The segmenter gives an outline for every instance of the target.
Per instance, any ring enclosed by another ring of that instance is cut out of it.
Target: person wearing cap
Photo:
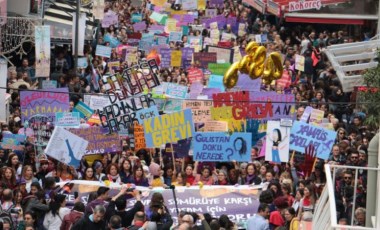
[[[102,186],[98,188],[97,193],[97,198],[89,203],[86,207],[86,211],[85,213],[87,216],[93,214],[93,210],[96,206],[101,205],[105,207],[109,206],[108,205],[108,202],[106,201],[109,197],[109,190],[111,190],[107,187]]]

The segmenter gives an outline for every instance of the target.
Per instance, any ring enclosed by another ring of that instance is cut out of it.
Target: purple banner
[[[187,68],[191,67],[192,58],[193,58],[194,49],[193,48],[185,47],[187,48],[182,48],[182,64],[185,69],[187,69]]]
[[[96,127],[88,127],[90,128],[70,129],[69,131],[74,134],[88,141],[89,143],[85,155],[98,154],[110,153],[122,151],[122,149],[119,137],[117,133],[108,134],[109,132],[108,128]]]
[[[231,221],[235,222],[239,228],[244,228],[244,225],[248,218],[252,216],[257,212],[259,204],[260,187],[237,186],[205,186],[201,189],[197,186],[186,187],[184,186],[176,186],[175,190],[177,201],[179,211],[183,211],[200,213],[208,213],[212,216],[217,218],[226,213]],[[74,193],[78,191],[78,197],[83,204],[87,204],[89,194],[96,191],[100,186],[104,186],[104,183],[88,181],[82,181],[76,180],[66,184],[60,183],[62,187],[56,191],[67,196],[67,205],[73,205],[75,201]],[[177,222],[176,208],[172,190],[160,188],[149,189],[142,187],[135,188],[142,192],[141,197],[141,201],[147,210],[151,200],[152,195],[157,192],[163,195],[165,205],[168,209],[174,221]],[[120,192],[121,186],[113,183],[109,186],[111,189],[109,193],[110,197],[114,196]],[[127,209],[132,208],[136,201],[133,197],[127,200]]]
[[[205,88],[202,90],[202,94],[208,96],[209,99],[212,99],[213,98],[213,94],[216,94],[221,92],[219,88]]]
[[[133,24],[133,26],[134,32],[138,32],[146,30],[147,26],[145,21],[144,21],[142,22],[141,22]]]
[[[251,103],[266,102],[272,102],[273,110],[273,117],[268,117],[263,120],[277,120],[282,118],[295,119],[295,115],[294,102],[295,98],[293,94],[278,94],[275,92],[257,92],[253,93],[249,93],[249,99]],[[275,102],[280,102],[278,103]],[[285,102],[290,102],[288,103]]]
[[[165,48],[161,49],[160,48],[161,60],[161,67],[164,68],[169,68],[171,65],[171,49]]]
[[[55,122],[55,112],[69,112],[70,107],[69,106],[69,99],[68,88],[60,88],[58,89],[50,89],[50,91],[55,91],[53,92],[26,91],[20,91],[21,114],[22,118],[22,124],[31,117],[38,114],[42,114],[48,117],[49,122]]]

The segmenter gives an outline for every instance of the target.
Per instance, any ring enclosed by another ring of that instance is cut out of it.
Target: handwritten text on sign
[[[314,126],[303,122],[295,121],[291,130],[290,141],[290,149],[303,153],[305,153],[305,147],[309,146],[310,144],[314,145],[317,157],[326,160],[328,158],[336,137],[336,132],[332,131],[319,127]]]
[[[208,133],[196,133],[193,142],[194,149],[193,154],[194,160],[199,161],[229,161],[233,160],[240,161],[245,161],[245,162],[250,160],[251,138],[252,133],[234,133],[230,136],[225,133],[212,132]]]
[[[144,121],[144,126],[145,136],[147,147],[159,147],[164,144],[176,142],[183,139],[193,136],[194,130],[194,124],[192,118],[191,109],[181,111],[177,112],[163,115],[145,120]]]

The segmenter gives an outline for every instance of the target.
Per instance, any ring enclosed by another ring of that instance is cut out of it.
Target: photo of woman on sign
[[[287,134],[285,135],[283,134],[287,131],[286,128],[288,127],[281,127],[279,121],[269,121],[268,123],[267,132],[267,136],[265,160],[270,161],[276,163],[287,162],[289,158],[289,142]]]
[[[234,140],[234,150],[239,153],[240,157],[241,157],[247,153],[247,144],[245,140],[241,137],[239,137]]]

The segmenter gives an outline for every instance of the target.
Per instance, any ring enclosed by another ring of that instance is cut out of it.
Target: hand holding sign
[[[266,132],[262,132],[260,133],[258,132],[259,130],[260,121],[258,120],[251,119],[247,120],[247,127],[246,132],[248,132],[252,133],[252,146],[255,146],[259,140],[265,136],[266,134]]]
[[[303,164],[300,165],[300,169],[301,169],[305,176],[306,177],[307,177],[311,174],[316,157],[316,153],[314,145],[310,144],[309,146],[305,147],[305,159],[303,163]]]

